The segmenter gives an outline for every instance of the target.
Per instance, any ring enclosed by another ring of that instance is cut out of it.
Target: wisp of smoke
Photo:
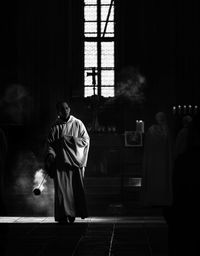
[[[45,188],[47,189],[47,187],[45,185],[45,184],[47,181],[46,176],[43,170],[44,169],[40,169],[36,171],[34,177],[34,189],[39,189],[37,190],[39,194],[39,190],[41,193]]]
[[[146,86],[146,80],[144,76],[135,68],[131,66],[127,66],[129,67],[124,67],[121,71],[118,76],[116,87],[116,97],[118,97],[122,96],[127,98],[132,101],[137,102],[142,102],[144,99],[144,95],[143,91],[145,86]]]
[[[37,215],[42,216],[53,216],[53,209],[54,203],[53,205],[54,195],[54,188],[52,179],[46,176],[45,172],[42,168],[43,164],[40,160],[38,160],[34,153],[29,151],[24,151],[20,152],[13,170],[15,180],[14,181],[14,186],[10,185],[10,190],[14,189],[13,197],[20,194],[20,200],[24,202],[24,207],[25,208],[21,209],[22,213],[26,211],[30,212],[33,216]],[[35,196],[33,192],[33,188],[39,188],[42,192],[40,196]]]
[[[18,84],[13,84],[9,86],[5,92],[4,99],[5,102],[9,102],[10,103],[14,102],[19,101],[28,96],[28,92],[27,91],[22,85]]]
[[[4,94],[2,98],[1,96],[0,102],[3,112],[3,114],[7,120],[18,124],[23,122],[24,120],[28,115],[30,111],[30,103],[31,99],[28,90],[23,85],[19,84],[9,84],[4,92]]]

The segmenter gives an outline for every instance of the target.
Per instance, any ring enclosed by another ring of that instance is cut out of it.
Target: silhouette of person
[[[144,204],[147,206],[167,206],[171,204],[172,200],[172,170],[173,166],[172,149],[172,141],[167,122],[166,114],[163,112],[158,112],[155,116],[155,124],[151,125],[148,129],[144,139],[144,156],[143,161],[144,183]]]
[[[199,230],[200,225],[199,222],[199,218],[200,212],[198,203],[199,199],[199,189],[200,185],[199,176],[200,164],[199,160],[200,154],[200,112],[194,116],[192,121],[189,126],[187,136],[186,146],[182,152],[175,160],[173,180],[173,202],[171,210],[170,235],[170,241],[171,255],[182,255],[183,252],[189,255],[199,255],[199,244],[200,240],[198,236],[196,235]]]
[[[45,168],[50,176],[54,180],[55,198],[55,221],[62,223],[68,222],[73,223],[76,217],[86,218],[88,216],[85,197],[83,179],[88,156],[90,140],[89,136],[83,122],[70,114],[70,108],[66,101],[58,102],[56,106],[58,117],[57,119],[51,128],[47,140],[47,153],[45,161]]]
[[[189,131],[189,127],[192,121],[192,117],[189,115],[187,115],[182,118],[182,127],[178,133],[176,137],[175,143],[174,156],[175,159],[181,155],[186,151],[187,145],[188,135]]]

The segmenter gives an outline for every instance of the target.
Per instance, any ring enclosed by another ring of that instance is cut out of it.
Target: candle
[[[181,111],[181,105],[178,105],[178,112],[180,115]]]
[[[112,128],[113,133],[114,132],[116,132],[116,127],[114,125]]]
[[[183,113],[186,114],[186,113],[187,108],[185,104],[183,107]]]
[[[189,110],[188,111],[190,115],[192,112],[192,106],[190,104],[188,107]]]
[[[136,120],[136,131],[139,132],[144,133],[144,121],[142,120]]]
[[[176,114],[176,106],[173,106],[172,112],[174,113],[172,114]]]
[[[194,113],[195,115],[198,111],[198,106],[196,104],[194,107]]]

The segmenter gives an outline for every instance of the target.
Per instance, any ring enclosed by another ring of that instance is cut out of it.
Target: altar
[[[87,168],[86,173],[86,177],[118,177],[122,176],[140,177],[142,174],[142,169],[143,145],[135,146],[127,146],[125,142],[125,134],[109,133],[94,133],[90,135],[90,140],[91,142]]]
[[[89,208],[95,210],[100,206],[106,210],[108,215],[113,213],[109,211],[116,211],[116,206],[126,205],[126,209],[131,210],[133,205],[140,205],[142,202],[143,178],[142,172],[143,146],[127,146],[125,142],[125,134],[109,133],[91,133],[90,138],[91,142],[88,163],[85,174],[85,185]],[[119,207],[119,212],[123,209]],[[114,205],[114,208],[111,206]]]

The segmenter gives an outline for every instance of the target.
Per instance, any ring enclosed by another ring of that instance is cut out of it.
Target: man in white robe
[[[73,223],[76,217],[86,218],[88,216],[83,181],[85,168],[87,163],[90,141],[90,139],[86,129],[82,121],[70,115],[70,108],[66,102],[59,102],[56,107],[57,107],[58,118],[50,130],[47,141],[47,154],[45,160],[45,168],[50,177],[54,179],[55,199],[55,221],[62,222],[68,222]]]

